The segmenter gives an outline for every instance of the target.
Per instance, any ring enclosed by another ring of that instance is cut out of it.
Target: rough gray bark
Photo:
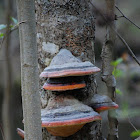
[[[7,34],[9,32],[10,20],[11,7],[11,3],[10,0],[6,0],[5,3],[6,9],[6,13],[5,11],[6,15],[6,21],[7,27],[6,32],[7,36],[6,36],[4,52],[5,50],[5,61],[6,59],[4,66],[4,79],[5,77],[4,82],[5,80],[4,87],[4,94],[2,110],[2,117],[3,123],[4,135],[6,140],[12,140],[12,118],[10,114],[10,105],[12,88],[12,79],[11,62],[9,57],[10,51],[10,38],[9,34]]]
[[[46,66],[48,66],[52,58],[58,53],[61,48],[65,48],[70,50],[75,56],[80,57],[84,61],[89,60],[93,63],[95,62],[94,47],[94,41],[95,29],[93,13],[90,12],[90,7],[88,3],[84,0],[53,0],[49,1],[43,0],[36,0],[36,7],[37,29],[37,38],[39,57],[38,61],[39,63],[39,68],[40,74]],[[65,138],[58,137],[52,136],[43,128],[43,140],[97,140],[102,139],[100,130],[101,126],[100,122],[94,122],[86,125],[78,132],[72,136]],[[87,86],[85,90],[80,90],[79,93],[72,91],[66,92],[66,94],[70,94],[74,96],[78,99],[82,101],[88,98],[90,99],[96,92],[96,82],[93,76],[87,76]],[[51,97],[56,95],[51,93],[53,92],[43,91],[42,87],[45,80],[41,79],[40,82],[40,91],[42,104],[42,108],[45,108],[47,106],[48,100]]]
[[[19,22],[24,21],[26,22],[22,24],[19,27],[20,44],[21,62],[21,70],[22,96],[23,108],[24,124],[25,136],[25,140],[40,140],[42,139],[41,126],[41,105],[39,91],[39,77],[37,61],[37,51],[36,36],[36,32],[35,13],[34,0],[17,0],[18,20]]]
[[[136,138],[138,139],[134,139],[136,140],[140,140],[140,137]]]
[[[114,11],[115,7],[115,0],[106,0],[106,7],[107,11],[106,14],[108,18],[109,26],[107,26],[106,40],[105,41],[102,50],[102,55],[101,53],[102,61],[102,79],[106,84],[108,92],[108,96],[114,101],[115,101],[115,98],[116,94],[115,93],[116,81],[113,75],[112,74],[113,70],[113,66],[111,66],[111,62],[113,61],[113,51],[115,40],[115,34],[111,27],[111,25],[114,29],[115,25],[115,21],[114,23],[115,17]],[[117,140],[118,138],[118,122],[116,118],[111,116],[113,115],[111,114],[115,114],[116,111],[115,110],[112,110],[108,111],[108,113],[109,129],[108,140]]]

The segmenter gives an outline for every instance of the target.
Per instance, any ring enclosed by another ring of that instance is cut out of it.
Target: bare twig
[[[137,129],[131,121],[128,115],[128,119],[127,117],[129,124],[130,122],[130,124],[134,129],[135,131],[139,131]]]
[[[12,32],[17,29],[18,29],[19,25],[23,23],[26,23],[26,21],[21,21],[23,22],[20,22],[13,27],[14,28],[9,29],[9,32],[6,33],[2,39],[1,43],[0,44],[0,51],[2,48],[3,42],[5,41],[6,37],[7,36]]]
[[[127,48],[129,51],[134,60],[140,65],[140,62],[139,61],[131,49],[127,43],[116,30],[113,29],[116,34],[118,37],[123,43]]]
[[[120,18],[124,17],[122,16],[117,16],[117,19]]]
[[[101,10],[99,10],[95,7],[91,1],[88,2],[92,5],[92,6],[95,10],[96,9],[97,12],[101,15],[103,19],[106,23],[106,24],[110,26],[111,29],[115,32],[117,36],[123,43],[127,48],[129,51],[134,60],[140,65],[140,62],[139,61],[133,52],[130,47],[124,39],[125,38],[121,37],[121,35],[111,26],[110,25],[110,24],[105,17],[100,11]]]
[[[1,123],[0,125],[0,129],[2,136],[3,140],[5,140],[3,129]]]
[[[117,7],[119,6],[115,6],[116,8],[122,15],[121,17],[124,17],[126,19],[135,26],[139,29],[140,29],[140,27],[127,17],[123,14],[123,12]]]

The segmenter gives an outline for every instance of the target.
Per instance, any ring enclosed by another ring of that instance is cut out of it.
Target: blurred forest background
[[[140,68],[132,58],[129,54],[126,48],[118,38],[116,38],[114,53],[114,60],[119,59],[117,58],[121,58],[124,60],[116,67],[120,70],[117,76],[116,74],[117,82],[117,87],[118,91],[117,98],[117,102],[120,107],[118,111],[119,129],[119,140],[132,140],[136,138],[130,136],[131,132],[135,131],[131,124],[133,124],[139,131],[140,127],[140,72]],[[10,104],[11,109],[10,110],[10,115],[12,126],[12,133],[14,140],[18,140],[20,139],[16,132],[16,128],[19,127],[23,129],[22,118],[23,120],[22,113],[21,86],[20,81],[20,56],[19,37],[18,30],[14,30],[10,35],[10,45],[9,43],[10,50],[9,57],[12,65],[11,65],[12,85]],[[140,61],[140,30],[129,22],[123,17],[116,20],[116,26],[118,31],[121,35],[127,42]],[[140,0],[117,0],[117,5],[125,15],[135,23],[140,26]],[[95,32],[96,40],[95,45],[96,61],[96,65],[101,69],[101,60],[100,56],[102,45],[104,41],[105,35],[105,27],[101,26],[101,19],[95,14],[96,20],[96,34]],[[4,52],[5,42],[4,42],[0,51],[0,115],[0,128],[2,131],[2,108],[4,91],[5,75],[5,71],[4,66],[6,61]],[[0,24],[6,24],[5,17],[5,0],[0,0]],[[99,94],[104,94],[105,84],[101,80],[99,73],[97,77],[98,91]],[[105,138],[107,134],[107,125],[103,125],[107,123],[107,112],[100,114],[105,117],[103,117],[103,124],[102,131]],[[104,0],[94,0],[93,2],[96,7],[100,9],[104,14],[104,9],[105,5]],[[10,16],[17,19],[16,0],[12,0],[12,11]],[[116,15],[121,17],[121,15],[116,8]],[[0,132],[0,140],[3,138]],[[5,31],[1,30],[0,29],[0,33]]]

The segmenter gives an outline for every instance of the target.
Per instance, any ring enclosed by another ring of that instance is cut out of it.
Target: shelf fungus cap
[[[74,134],[75,133],[81,129],[84,125],[85,124],[94,121],[101,120],[101,116],[90,107],[87,107],[89,106],[83,104],[71,96],[65,96],[61,95],[49,100],[48,105],[45,109],[42,109],[41,113],[42,123],[42,127],[46,127],[48,131],[49,132],[53,135],[56,136],[67,137]]]
[[[17,132],[19,136],[23,139],[24,139],[24,135],[25,133],[22,129],[18,128],[17,127]]]
[[[100,112],[112,109],[117,109],[119,107],[118,104],[117,104],[111,100],[108,96],[104,95],[95,94],[91,100],[90,103],[88,100],[86,104],[93,108],[95,111]]]
[[[100,71],[100,69],[92,64],[92,63],[88,61],[82,62],[82,61],[78,59],[74,56],[72,54],[69,50],[63,49],[61,49],[59,53],[53,58],[50,64],[50,66],[46,67],[44,70],[40,75],[40,77],[51,77],[49,78],[59,77],[76,76],[90,75],[96,73]]]
[[[63,77],[61,78],[48,78],[47,82],[43,85],[43,87],[45,90],[58,91],[64,91],[77,89],[84,88],[86,85],[84,80],[83,77]]]

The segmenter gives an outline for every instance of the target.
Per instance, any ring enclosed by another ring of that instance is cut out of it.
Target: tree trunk
[[[18,21],[20,22],[25,21],[25,23],[20,24],[19,28],[20,44],[21,64],[21,69],[22,97],[23,108],[24,124],[25,136],[25,140],[40,140],[42,139],[41,126],[41,106],[39,91],[39,77],[37,61],[37,53],[36,34],[35,14],[34,0],[17,0],[18,17]]]
[[[12,140],[12,118],[10,114],[11,110],[10,112],[10,105],[12,89],[12,76],[11,65],[11,61],[9,57],[10,51],[10,37],[8,33],[9,32],[10,24],[10,18],[11,8],[11,4],[10,0],[6,0],[5,2],[6,8],[6,21],[7,27],[6,32],[7,36],[6,34],[5,49],[4,47],[5,53],[5,61],[6,59],[4,66],[4,73],[5,71],[4,76],[5,74],[4,79],[5,77],[4,82],[5,80],[4,87],[4,94],[3,99],[2,114],[3,126],[5,139],[8,140]]]
[[[85,0],[53,0],[49,1],[43,0],[36,0],[36,7],[37,29],[37,38],[39,58],[38,60],[39,66],[39,72],[41,73],[46,66],[48,66],[53,57],[58,53],[61,48],[65,48],[71,51],[75,56],[80,57],[83,61],[88,60],[94,63],[95,61],[94,56],[94,41],[95,29],[93,13],[90,12],[91,7],[89,5]],[[78,132],[72,136],[65,138],[58,137],[52,136],[43,128],[43,140],[63,140],[61,139],[70,140],[97,140],[102,139],[101,132],[100,133],[101,123],[99,122],[94,122],[86,125]],[[87,76],[87,80],[88,82],[87,86],[84,90],[80,90],[80,93],[77,94],[73,93],[72,95],[76,98],[83,101],[89,97],[89,101],[96,92],[97,88],[96,82],[93,76]],[[45,80],[41,79],[40,82],[40,91],[42,104],[42,108],[45,108],[47,105],[49,97],[55,96],[49,91],[43,91],[42,87]]]
[[[115,78],[112,74],[113,70],[113,65],[112,67],[111,63],[113,60],[113,51],[115,42],[116,34],[115,34],[113,29],[111,28],[115,28],[115,0],[106,0],[106,13],[107,19],[109,24],[107,25],[107,29],[105,41],[102,49],[102,53],[101,55],[103,64],[102,65],[102,80],[106,83],[108,95],[115,103],[116,94],[115,91],[116,86],[116,82]],[[114,117],[112,117],[112,113],[114,115],[116,114],[116,110],[109,110],[108,112],[109,130],[108,136],[108,140],[117,140],[118,138],[118,120]]]

